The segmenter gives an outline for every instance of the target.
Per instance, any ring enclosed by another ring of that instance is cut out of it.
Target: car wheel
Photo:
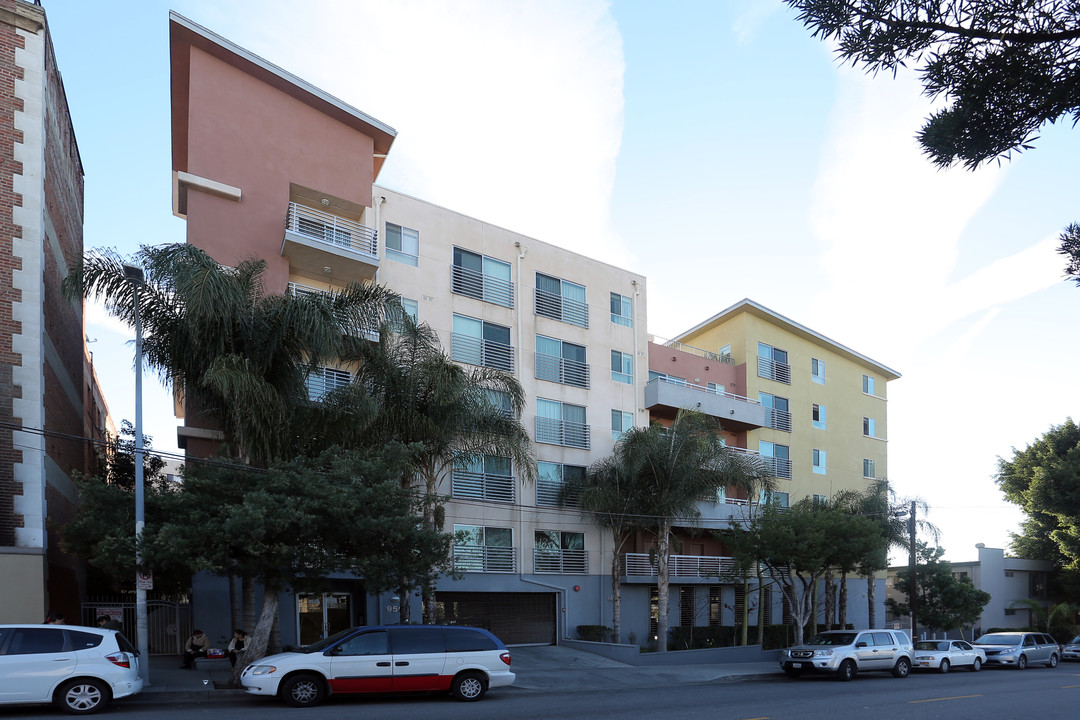
[[[948,673],[950,669],[950,663],[948,659],[943,658],[940,663],[939,670],[942,674]]]
[[[287,704],[293,707],[311,707],[320,703],[326,694],[322,680],[316,675],[303,673],[291,676],[283,682],[280,691],[281,698]]]
[[[896,663],[892,671],[893,676],[897,678],[906,678],[910,673],[911,665],[909,659],[901,657]]]
[[[456,676],[451,687],[451,693],[455,699],[468,702],[479,700],[485,693],[487,688],[484,677],[478,673],[472,672],[465,672]]]
[[[853,679],[857,670],[854,661],[849,659],[842,662],[837,671],[836,676],[839,681],[849,681]]]
[[[971,672],[976,672],[980,671],[982,664],[981,658],[975,658],[970,668]]]
[[[1058,663],[1058,657],[1056,654],[1052,654],[1048,663],[1049,668],[1055,668]]]
[[[788,667],[784,669],[785,674],[792,679],[798,679],[801,675],[803,671],[796,669]]]
[[[104,707],[110,698],[107,684],[95,679],[80,679],[67,682],[59,688],[55,697],[55,702],[60,708],[69,713],[78,715],[95,713]]]
[[[1016,666],[1018,670],[1022,670],[1026,669],[1028,663],[1027,659],[1025,655],[1020,655],[1017,662]]]

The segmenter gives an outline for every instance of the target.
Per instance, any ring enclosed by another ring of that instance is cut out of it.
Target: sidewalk
[[[778,677],[783,674],[775,662],[759,662],[653,667],[633,666],[592,653],[560,646],[511,647],[512,669],[517,674],[514,685],[495,692],[524,693],[551,692],[554,688],[564,693],[606,689],[657,687],[678,684],[727,683]],[[214,684],[224,685],[230,679],[231,667],[227,661],[201,661],[197,669],[181,669],[179,659],[167,656],[150,657],[150,684],[138,695],[119,702],[138,704],[221,702],[255,703],[264,698],[247,697],[240,689],[218,689]]]

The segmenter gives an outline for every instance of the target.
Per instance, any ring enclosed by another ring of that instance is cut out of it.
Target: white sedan
[[[967,666],[969,670],[978,672],[986,660],[984,651],[962,640],[927,640],[914,643],[914,669],[924,669],[937,670],[942,673],[947,673],[953,667]]]

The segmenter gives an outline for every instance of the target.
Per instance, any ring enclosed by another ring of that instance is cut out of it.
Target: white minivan
[[[318,704],[329,694],[348,693],[448,692],[461,701],[477,701],[490,689],[512,685],[515,675],[510,670],[511,658],[507,647],[491,633],[483,629],[463,626],[395,625],[358,627],[346,630],[302,648],[269,656],[256,661],[243,671],[240,682],[248,694],[276,696],[293,707],[309,707]]]
[[[139,673],[139,656],[133,645],[119,631],[90,627],[59,625],[12,625],[0,625],[0,704],[54,703],[67,712],[74,714],[90,714],[98,711],[112,700],[134,695],[142,690],[143,681]]]

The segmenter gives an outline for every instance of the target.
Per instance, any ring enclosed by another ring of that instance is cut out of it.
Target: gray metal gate
[[[179,655],[182,651],[184,642],[192,633],[192,616],[190,603],[159,600],[147,600],[147,619],[149,635],[149,654],[154,655]],[[97,617],[103,614],[113,616],[118,609],[122,614],[123,633],[134,645],[138,646],[136,608],[136,603],[128,601],[95,601],[82,603],[82,625],[95,626]]]

